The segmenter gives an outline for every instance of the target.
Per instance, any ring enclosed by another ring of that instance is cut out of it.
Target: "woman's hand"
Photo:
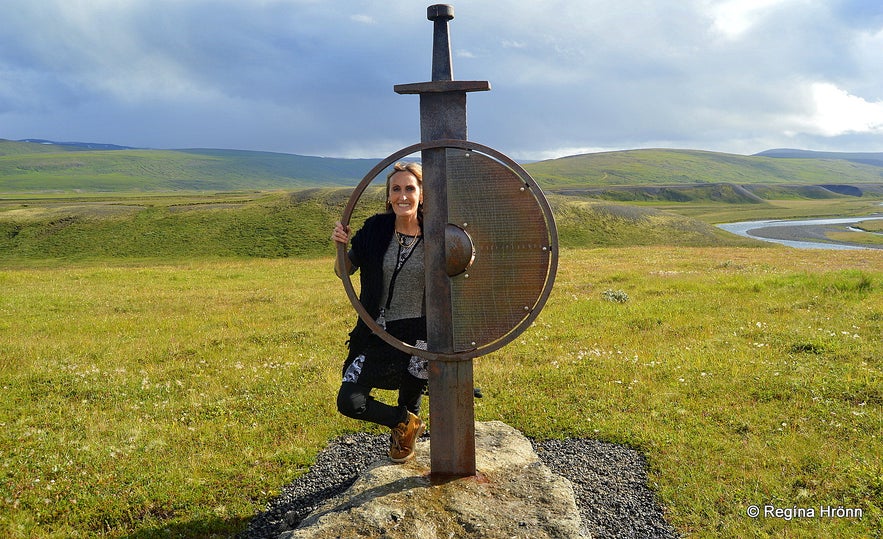
[[[331,236],[332,241],[337,242],[346,246],[349,240],[350,228],[344,226],[339,222],[337,222]],[[334,271],[339,278],[345,274],[352,275],[356,270],[349,257],[350,256],[344,256],[346,266],[345,270],[340,267],[340,262],[338,258],[335,259]]]
[[[335,225],[331,238],[332,240],[342,244],[346,245],[348,242],[350,231],[349,227],[345,227],[338,221]]]

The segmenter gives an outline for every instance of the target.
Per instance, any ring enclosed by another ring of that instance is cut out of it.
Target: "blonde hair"
[[[392,176],[399,172],[408,172],[416,177],[418,185],[422,191],[422,164],[415,162],[398,162],[393,165],[392,170],[388,173],[386,183],[386,196],[387,194],[386,209],[386,213],[393,213],[394,211],[389,200],[389,190]],[[420,202],[418,206],[418,215],[422,223],[422,202]]]

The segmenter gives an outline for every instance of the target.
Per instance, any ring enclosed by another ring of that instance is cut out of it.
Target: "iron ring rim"
[[[501,162],[514,171],[531,190],[543,213],[548,228],[550,257],[545,282],[536,302],[528,314],[502,336],[495,340],[466,350],[449,354],[420,349],[402,341],[390,334],[372,318],[360,301],[354,289],[350,275],[345,272],[340,277],[349,300],[362,322],[380,338],[398,350],[429,360],[440,361],[464,361],[496,351],[512,341],[533,323],[548,300],[557,272],[559,247],[557,229],[552,211],[539,186],[524,168],[507,156],[489,147],[475,142],[458,139],[441,139],[432,141],[419,143],[400,149],[381,161],[370,170],[353,190],[341,217],[341,225],[348,227],[357,204],[368,187],[382,171],[404,157],[425,150],[445,148],[452,148],[483,153]],[[340,268],[346,268],[347,247],[345,244],[337,243],[337,261]]]

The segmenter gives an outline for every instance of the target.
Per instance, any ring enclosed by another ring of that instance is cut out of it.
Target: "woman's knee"
[[[369,397],[361,387],[356,384],[345,382],[341,385],[337,398],[337,409],[342,415],[353,418],[359,418],[366,410]]]

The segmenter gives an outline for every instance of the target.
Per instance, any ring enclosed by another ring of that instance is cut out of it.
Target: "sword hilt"
[[[427,7],[427,18],[434,22],[432,68],[432,81],[453,81],[451,51],[448,26],[448,22],[454,18],[454,11],[453,6],[445,4],[438,4]]]

